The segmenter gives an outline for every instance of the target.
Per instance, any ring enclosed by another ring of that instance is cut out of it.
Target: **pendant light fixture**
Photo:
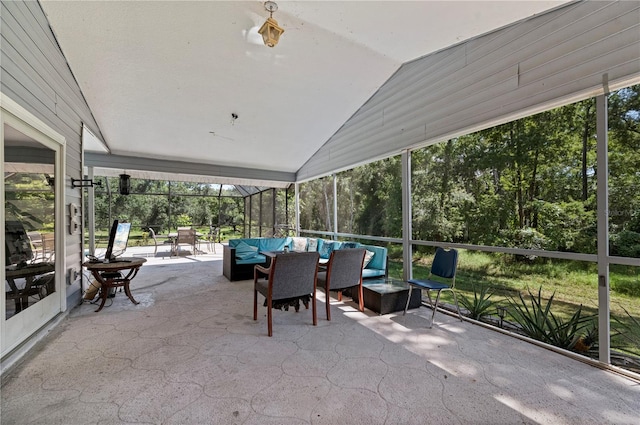
[[[279,26],[276,20],[272,18],[272,13],[278,10],[278,5],[273,1],[266,1],[264,4],[265,9],[270,12],[270,16],[261,27],[257,32],[262,35],[264,44],[269,47],[274,47],[278,42],[281,35],[285,30]]]

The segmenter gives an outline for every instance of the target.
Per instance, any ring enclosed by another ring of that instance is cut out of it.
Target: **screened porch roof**
[[[275,48],[265,47],[255,32],[268,16],[262,1],[227,2],[211,1],[120,2],[100,1],[82,2],[41,0],[42,7],[98,125],[90,129],[96,139],[85,143],[85,165],[97,167],[94,173],[123,173],[161,179],[166,172],[188,179],[190,175],[214,177],[216,183],[277,187],[299,180],[298,172],[315,157],[327,158],[322,146],[354,165],[398,153],[398,145],[381,150],[356,147],[357,154],[343,154],[348,142],[337,151],[326,144],[404,64],[572,2],[560,1],[400,1],[364,2],[282,1],[273,16],[286,31]],[[334,165],[325,159],[323,168],[305,172],[304,178],[325,173]],[[191,165],[167,170],[166,161]],[[111,157],[109,165],[94,160],[99,157]],[[200,171],[191,173],[194,164]],[[137,167],[143,159],[145,167]]]

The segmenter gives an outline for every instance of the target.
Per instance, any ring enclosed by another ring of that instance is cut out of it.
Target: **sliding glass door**
[[[64,288],[61,284],[64,256],[60,249],[63,245],[59,203],[62,195],[61,191],[63,176],[61,172],[62,146],[29,123],[3,108],[2,113],[2,159],[1,163],[4,180],[2,195],[2,223],[4,228],[2,268],[5,291],[0,303],[2,318],[2,355],[8,353],[64,309]]]

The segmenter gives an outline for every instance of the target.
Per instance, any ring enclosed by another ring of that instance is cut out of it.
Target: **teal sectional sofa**
[[[231,239],[228,244],[223,246],[223,275],[231,281],[253,279],[254,266],[257,265],[267,266],[267,258],[260,252],[273,251],[282,251],[286,245],[290,244],[292,238],[244,238],[242,239]]]
[[[223,255],[223,275],[232,281],[252,279],[255,264],[266,266],[268,262],[265,256],[260,252],[273,251],[282,251],[286,245],[292,251],[306,251],[313,250],[319,252],[321,263],[327,262],[333,249],[364,248],[368,251],[365,260],[365,266],[363,270],[363,278],[388,277],[388,261],[387,248],[373,245],[368,245],[347,241],[334,241],[316,238],[296,237],[288,237],[286,238],[254,238],[232,239],[224,246]]]
[[[367,245],[356,242],[346,241],[334,241],[322,239],[317,239],[317,250],[320,254],[321,263],[329,261],[332,250],[354,248],[363,248],[368,252],[365,258],[365,266],[363,269],[363,278],[386,277],[388,273],[388,261],[387,248],[373,245]]]

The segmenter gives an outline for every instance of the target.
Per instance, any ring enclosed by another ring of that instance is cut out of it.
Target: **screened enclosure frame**
[[[597,173],[597,254],[591,254],[516,248],[455,243],[447,243],[414,239],[412,225],[412,196],[411,153],[418,148],[404,150],[400,153],[402,166],[402,238],[394,238],[327,231],[300,228],[300,212],[299,185],[314,179],[296,182],[296,224],[297,234],[315,235],[336,240],[340,238],[352,238],[389,243],[402,244],[403,279],[413,279],[413,266],[412,258],[414,246],[448,247],[476,251],[521,255],[533,255],[546,258],[588,262],[597,264],[598,272],[598,341],[599,359],[596,363],[611,366],[611,345],[610,282],[609,269],[610,265],[620,265],[640,267],[640,259],[629,257],[611,256],[609,252],[609,208],[608,123],[608,88],[605,84],[596,98],[597,168],[606,172]],[[337,173],[329,174],[333,179],[333,228],[338,229],[337,201]],[[621,371],[637,377],[633,372]],[[628,82],[627,87],[634,83]],[[328,177],[324,175],[315,178]]]

